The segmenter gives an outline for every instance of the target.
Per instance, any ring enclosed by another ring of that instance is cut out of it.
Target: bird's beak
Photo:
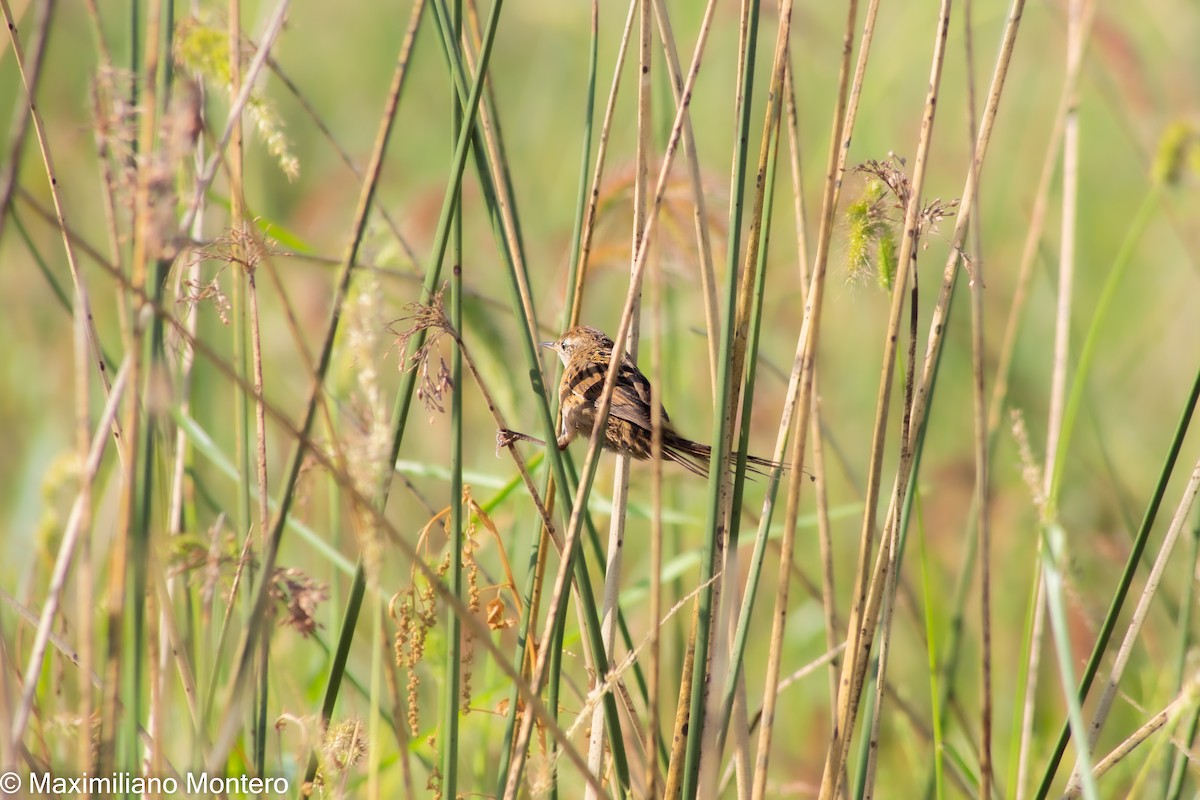
[[[545,347],[551,349],[556,349],[557,345],[557,341],[544,341],[539,343],[540,347]]]

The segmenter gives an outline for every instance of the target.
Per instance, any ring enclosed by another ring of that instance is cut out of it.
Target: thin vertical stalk
[[[1054,516],[1057,464],[1059,456],[1059,438],[1065,409],[1070,341],[1071,311],[1074,285],[1075,245],[1079,176],[1079,96],[1077,87],[1068,97],[1063,140],[1063,166],[1062,211],[1057,302],[1047,431],[1044,492],[1050,500],[1050,514]],[[1081,61],[1083,45],[1082,14],[1084,0],[1070,0],[1067,7],[1066,48],[1068,65]]]
[[[1015,800],[1023,800],[1025,796],[1026,777],[1030,766],[1036,692],[1044,625],[1044,584],[1041,559],[1036,559],[1034,566],[1033,584],[1023,634],[1023,642],[1017,680],[1017,691],[1021,697],[1021,709],[1018,721],[1013,730],[1016,775],[1014,781]],[[1065,752],[1067,737],[1062,736],[1062,746]],[[1069,733],[1068,723],[1064,720],[1063,729]]]
[[[1059,107],[1050,136],[1023,249],[1018,276],[997,369],[997,381],[993,387],[992,420],[997,419],[1002,404],[997,400],[1007,394],[1009,369],[1015,346],[1020,314],[1026,304],[1033,266],[1043,230],[1052,178],[1070,109],[1077,94],[1077,85],[1082,62],[1082,48],[1068,50],[1076,59],[1067,61]],[[1034,705],[1041,648],[1044,611],[1044,589],[1040,557],[1035,563],[1035,589],[1032,610],[1031,638],[1026,646],[1029,656],[1022,664],[1020,680],[1026,688],[1020,720],[1016,775],[1016,796],[1018,800],[1024,797],[1025,780],[1029,766],[1029,749],[1032,743]],[[1096,2],[1089,5],[1079,36],[1086,39]],[[1047,463],[1046,475],[1048,483],[1053,471]]]
[[[630,0],[629,10],[617,53],[613,74],[613,79],[600,129],[596,157],[586,211],[584,215],[580,241],[575,254],[574,265],[568,294],[570,310],[566,317],[570,324],[577,324],[581,315],[585,282],[579,281],[579,276],[583,275],[590,258],[592,240],[600,197],[600,187],[605,165],[612,122],[614,117],[620,80],[639,0]]]
[[[142,500],[146,532],[135,562],[136,577],[134,591],[135,598],[145,598],[141,624],[145,628],[135,650],[139,664],[146,664],[148,676],[150,704],[147,715],[152,744],[144,760],[144,768],[151,774],[161,773],[165,759],[160,743],[160,732],[165,728],[162,698],[165,690],[168,643],[168,628],[172,623],[162,621],[170,612],[149,584],[153,552],[150,539],[150,521],[153,508],[152,500],[158,492],[152,489],[156,470],[155,454],[158,443],[155,433],[161,416],[159,409],[147,408],[144,447],[146,490]],[[174,29],[174,4],[166,2],[161,9],[161,19],[156,21],[153,29],[157,48],[153,64],[147,69],[146,81],[155,83],[156,120],[166,119],[170,105],[173,67],[172,57],[160,58],[158,54],[172,52]],[[150,322],[149,361],[152,375],[167,372],[163,321],[154,315]],[[155,256],[151,282],[152,296],[157,303],[163,300],[170,261],[160,253]],[[148,648],[150,658],[139,657]]]
[[[25,98],[47,175],[58,228],[63,240],[65,255],[80,309],[87,321],[89,343],[94,361],[106,391],[109,391],[108,368],[92,316],[89,295],[86,282],[80,271],[72,236],[69,231],[66,213],[59,187],[58,175],[55,169],[45,125],[36,102],[36,92],[41,72],[41,55],[45,48],[40,41],[33,60],[26,60],[20,37],[8,0],[0,0],[0,6],[13,48],[14,57],[25,93]],[[132,446],[125,445],[121,435],[121,427],[118,419],[113,419],[113,435],[117,442],[117,452],[122,464],[126,463],[126,453],[133,453]],[[16,183],[14,174],[14,192]]]
[[[814,375],[814,400],[809,422],[812,447],[812,472],[814,483],[813,490],[816,508],[822,579],[822,608],[824,616],[827,650],[833,650],[839,644],[836,620],[836,599],[833,560],[832,535],[824,461],[824,436],[821,426],[820,392],[818,388],[818,377]],[[802,292],[806,295],[811,273],[808,248],[807,214],[804,202],[797,100],[794,82],[794,71],[789,53],[785,76],[785,107],[789,146],[789,163],[791,172],[798,266]],[[830,709],[837,706],[837,675],[839,660],[835,655],[829,662]]]
[[[860,87],[856,84],[852,91],[849,64],[858,4],[850,2],[843,42],[843,58],[839,74],[839,84],[824,187],[823,205],[817,255],[806,295],[805,316],[799,337],[773,456],[776,461],[783,458],[793,415],[801,419],[807,418],[813,400],[813,374],[824,291],[824,282],[837,193],[850,141],[850,130],[854,117],[853,108],[847,116],[848,95],[851,103],[856,103]],[[740,669],[748,635],[750,616],[756,596],[766,549],[768,531],[776,503],[779,473],[773,470],[768,484],[731,655],[734,674]],[[727,683],[723,709],[732,708],[735,684]],[[794,479],[801,464],[795,454],[803,454],[802,442],[791,454]],[[864,32],[863,54],[869,50],[869,36],[873,29],[870,18]],[[865,61],[861,54],[855,81],[861,81]],[[799,484],[794,480],[789,485],[789,491],[799,492]]]
[[[1015,288],[996,369],[996,376],[989,406],[989,427],[994,430],[998,428],[1000,415],[1005,405],[1011,368],[1021,316],[1028,297],[1028,291],[1044,228],[1050,190],[1057,162],[1067,114],[1071,99],[1076,93],[1082,65],[1082,51],[1075,53],[1079,60],[1067,64],[1057,109],[1050,133],[1047,137],[1047,146],[1030,214],[1030,218],[1022,248]],[[1086,39],[1094,22],[1096,7],[1094,0],[1087,0],[1081,35]],[[1023,2],[1014,2],[1009,18],[1008,27],[1012,28],[1019,17]]]
[[[146,328],[153,318],[145,313],[145,297],[133,299],[127,340],[134,354],[131,364],[130,385],[135,392],[127,399],[126,445],[130,456],[128,478],[131,482],[123,487],[122,506],[123,534],[118,534],[109,586],[110,621],[107,675],[113,693],[109,707],[116,735],[119,720],[122,734],[106,755],[103,743],[100,758],[111,757],[114,768],[133,766],[142,710],[142,696],[146,609],[146,563],[150,546],[149,522],[154,471],[153,409],[142,406],[137,392],[141,390]],[[145,57],[141,114],[137,140],[140,153],[154,152],[157,112],[160,6],[157,0],[149,4],[144,41]],[[153,204],[148,163],[143,159],[138,164],[134,211],[134,235],[130,285],[135,292],[146,289],[150,279]],[[125,608],[132,608],[132,620],[127,629],[121,615]],[[157,295],[158,287],[149,286],[149,293]],[[142,44],[135,39],[131,46],[136,49]],[[150,380],[153,374],[147,369],[145,379]]]
[[[1182,691],[1184,685],[1193,679],[1186,674],[1188,657],[1192,640],[1190,624],[1192,617],[1191,604],[1194,600],[1194,581],[1189,581],[1181,604],[1182,612],[1178,621],[1179,637],[1177,690]],[[1163,796],[1168,800],[1177,800],[1182,796],[1183,784],[1189,759],[1186,753],[1173,749],[1165,763],[1166,770],[1164,784],[1167,788]],[[1195,564],[1200,557],[1200,512],[1194,518],[1191,534],[1190,551],[1187,556],[1187,563]],[[1188,747],[1194,741],[1200,717],[1200,706],[1191,711],[1188,722],[1184,729],[1182,740]]]
[[[249,396],[235,387],[233,402],[237,468],[242,479],[238,481],[237,502],[238,536],[246,536],[251,528]],[[230,184],[230,227],[241,229],[245,214],[243,187],[243,137],[241,109],[231,110],[231,137],[226,155]],[[250,370],[247,345],[251,335],[247,327],[248,303],[247,275],[245,270],[236,270],[232,295],[233,339],[233,361],[235,368],[248,384]],[[230,92],[236,97],[241,89],[241,49],[240,0],[228,0],[228,29]],[[235,261],[245,264],[248,258],[236,241],[231,247]],[[265,545],[266,527],[259,531]],[[260,683],[260,691],[267,688]],[[253,578],[253,565],[249,576]]]
[[[633,227],[631,252],[637,254],[645,232],[649,153],[652,118],[650,105],[652,84],[651,37],[651,6],[649,0],[639,0],[638,34],[637,138],[633,195]],[[605,658],[610,665],[613,661],[628,500],[631,459],[627,454],[619,454],[615,462],[610,523],[601,616],[601,633]],[[603,775],[604,707],[598,704],[593,713],[588,758],[589,768],[597,775]],[[636,362],[640,328],[640,290],[634,301],[634,310],[626,350],[630,358]],[[596,796],[589,786],[584,798],[593,800]],[[606,676],[597,675],[597,684],[606,680]],[[614,746],[623,747],[622,738]]]
[[[450,528],[449,533],[450,565],[448,578],[451,592],[461,600],[463,593],[463,464],[462,347],[453,347],[451,355],[451,376],[452,384],[450,416]],[[442,751],[442,791],[445,797],[458,797],[459,697],[462,644],[462,621],[455,613],[447,614],[447,644],[444,672],[442,732],[439,738]],[[452,190],[454,212],[450,219],[450,324],[462,335],[462,301],[463,235],[461,200],[461,181]],[[454,0],[451,9],[451,28],[456,42],[463,42],[462,0]],[[452,102],[450,137],[452,149],[459,137],[463,122],[462,106],[457,102]],[[452,101],[457,93],[452,79],[449,88]]]
[[[492,211],[493,227],[509,272],[513,306],[521,311],[517,318],[524,324],[522,342],[531,371],[538,379],[531,387],[550,441],[554,438],[554,422],[540,381],[541,373],[538,349],[534,343],[535,315],[524,262],[512,220],[506,219],[513,209],[510,190],[502,183],[497,184],[488,166],[485,153],[495,152],[483,146],[480,135],[476,132],[474,150],[482,191]],[[599,673],[607,671],[599,631],[598,617],[585,564],[576,560],[574,566],[583,612],[588,624],[584,626],[594,670]],[[461,97],[467,95],[467,86],[457,48],[445,34],[449,27],[444,3],[439,0],[434,5],[445,48]],[[604,697],[607,724],[614,741],[619,734],[619,719],[615,700],[609,692]],[[550,459],[558,485],[566,485],[565,459],[560,457],[556,448],[549,448]],[[621,747],[613,747],[614,766],[622,786],[628,785],[628,770]],[[565,592],[554,597],[555,613],[561,621],[568,596]],[[483,51],[486,55],[499,8],[494,4]],[[399,417],[405,416],[411,392],[411,383],[402,388],[405,406]],[[590,519],[584,510],[590,535],[594,535]],[[594,779],[589,772],[586,777]]]
[[[567,577],[574,565],[583,512],[599,458],[600,444],[610,411],[620,362],[614,358],[607,373],[596,411],[596,423],[590,439],[566,534],[561,566],[555,580],[552,603],[544,628],[543,642],[553,633],[560,617],[559,602],[564,599]],[[625,345],[634,314],[634,303],[639,289],[660,208],[665,194],[670,168],[678,148],[682,122],[688,103],[683,103],[677,112],[656,182],[645,233],[634,261],[630,288],[627,294],[621,319],[614,337],[614,352],[620,351]],[[505,782],[504,798],[515,798],[523,769],[534,720],[532,715],[525,713],[516,741],[516,752]],[[710,0],[701,25],[701,31],[683,95],[689,103],[716,3]],[[546,676],[547,653],[544,648],[538,659],[530,688],[535,694],[540,691]]]
[[[1097,4],[1088,0],[1072,0],[1069,10],[1067,53],[1060,103],[1045,160],[1022,256],[1021,269],[1006,331],[994,394],[999,397],[1007,388],[1008,365],[1015,342],[1018,315],[1026,300],[1028,284],[1042,231],[1057,147],[1061,139],[1064,157],[1077,150],[1066,145],[1067,135],[1078,100],[1078,86],[1082,65],[1085,43],[1089,35]],[[1037,681],[1037,661],[1041,646],[1041,632],[1045,598],[1044,576],[1040,572],[1035,578],[1038,584],[1034,599],[1032,633],[1036,636],[1029,642],[1030,658],[1025,674],[1026,696],[1021,723],[1017,776],[1017,798],[1023,797],[1032,737],[1034,695]],[[1050,417],[1048,421],[1045,491],[1048,497],[1059,490],[1055,478],[1063,400],[1053,396],[1065,392],[1065,372],[1067,365],[1063,362],[1060,376],[1054,366]],[[1077,176],[1069,177],[1064,163],[1064,240],[1061,245],[1060,259],[1073,255],[1073,243],[1066,242],[1074,235],[1074,199],[1067,201],[1068,181],[1077,182]],[[1065,348],[1069,334],[1069,320],[1056,322],[1055,356],[1056,364],[1067,357],[1059,348]],[[1060,743],[1038,790],[1038,796],[1042,798],[1066,744],[1065,735],[1060,735]],[[1059,314],[1069,309],[1070,299],[1064,296],[1064,271],[1069,273],[1071,266],[1060,264]],[[1056,500],[1049,501],[1052,516]],[[1038,570],[1045,560],[1038,559]]]
[[[779,134],[781,129],[784,77],[789,52],[788,43],[791,27],[792,2],[785,0],[781,5],[762,140],[756,174],[752,232],[761,235],[761,239],[752,235],[749,241],[737,311],[738,327],[734,334],[733,355],[735,362],[744,357],[747,334],[757,337],[758,324],[753,332],[747,330],[750,323],[751,285],[758,280],[753,316],[758,317],[762,299],[765,257],[760,265],[758,259],[760,247],[764,256],[769,237],[769,218],[765,217],[769,207],[765,191],[774,189],[774,166],[777,162]],[[766,758],[772,732],[773,714],[779,671],[779,653],[773,638],[764,687],[765,699],[758,751],[754,767],[753,790],[758,797],[765,788]],[[747,438],[743,436],[734,490],[736,501],[739,490],[736,482],[744,481]],[[791,563],[790,542],[786,529],[781,544],[781,565]],[[785,613],[783,604],[777,606],[774,622],[781,622]],[[736,377],[741,371],[739,363],[731,366]],[[747,398],[752,397],[751,381],[747,381]],[[793,468],[798,469],[800,463],[793,452]],[[731,514],[739,513],[736,505]],[[698,643],[703,644],[705,638],[699,638]]]
[[[935,618],[936,593],[931,581],[924,526],[919,526],[919,550],[923,592],[922,599],[923,604],[930,679],[931,715],[933,742],[933,749],[932,753],[935,797],[940,800],[944,797],[944,782],[943,715],[941,706],[942,694],[938,684],[938,649],[937,624]],[[991,796],[980,794],[985,799]]]
[[[258,488],[259,548],[265,549],[270,516],[268,505],[265,430],[261,344],[258,317],[258,302],[251,257],[237,237],[231,248],[234,259],[242,268],[235,271],[233,293],[233,362],[236,370],[255,387],[255,477]],[[251,470],[250,395],[235,385],[233,410],[236,448],[236,464],[242,479],[238,481],[237,506],[239,536],[248,537],[253,524],[251,501]],[[264,637],[258,650],[258,679],[252,711],[252,746],[253,762],[258,774],[266,774],[267,712],[270,687],[269,672],[269,637]],[[230,229],[243,231],[245,216],[243,173],[243,136],[241,109],[231,115],[232,128],[229,149],[226,155],[230,184]],[[228,21],[230,94],[237,97],[241,89],[241,51],[240,0],[229,0]],[[252,558],[247,565],[246,592],[252,585],[255,572]]]
[[[571,314],[579,312],[583,283],[580,279],[584,267],[580,255],[584,239],[585,216],[588,209],[594,217],[596,197],[594,192],[588,192],[588,184],[598,53],[598,0],[591,0],[591,38],[588,61],[587,100],[584,115],[584,138],[579,177],[579,182],[566,291],[567,304],[564,308],[560,329],[567,330],[578,322]],[[530,567],[523,592],[525,609],[518,624],[517,639],[521,644],[514,668],[519,673],[534,660],[533,649],[534,643],[528,633],[537,620],[547,556],[547,545],[551,538],[551,526],[540,520],[529,559]],[[511,762],[514,728],[517,717],[519,687],[514,683],[509,693],[509,708],[496,773],[503,782]],[[623,60],[629,29],[636,4],[631,2],[629,18],[614,72],[614,93]],[[547,505],[552,510],[557,487],[555,473],[548,470],[543,492]],[[548,700],[551,714],[557,716],[557,683],[552,682]],[[601,157],[614,103],[610,96],[608,113],[601,131]]]
[[[869,659],[870,643],[883,584],[874,580],[868,597],[868,576],[880,486],[884,441],[889,420],[889,411],[901,313],[915,247],[917,222],[928,159],[949,23],[950,0],[942,0],[936,25],[933,58],[912,180],[912,192],[905,215],[904,228],[883,350],[883,368],[878,391],[859,555],[860,560],[849,626],[849,644],[841,675],[837,722],[826,760],[820,796],[827,800],[835,795],[857,714],[863,680]],[[911,468],[911,454],[903,453],[894,497],[902,497],[909,477],[907,470]],[[889,537],[885,531],[879,554],[879,565],[888,561]],[[789,509],[794,508],[789,494]],[[901,450],[908,449],[905,441]]]
[[[651,289],[651,395],[650,400],[651,440],[651,505],[649,559],[650,594],[648,603],[650,628],[648,645],[647,708],[646,774],[645,778],[646,796],[650,798],[660,797],[658,790],[660,775],[655,745],[658,740],[660,725],[660,697],[662,606],[662,547],[663,461],[662,457],[663,435],[661,390],[663,371],[662,344],[664,324],[662,302],[662,266],[652,274]]]
[[[767,259],[769,248],[782,119],[782,114],[776,114],[773,124],[768,118],[769,152],[767,157],[761,227],[759,231],[753,302],[749,323],[745,388],[743,398],[737,461],[738,476],[735,483],[727,553],[734,554],[738,549],[740,514],[735,512],[742,507],[746,461],[750,446],[751,413],[758,365],[757,360],[762,328],[762,306],[765,293]],[[730,727],[735,727],[735,755],[737,759],[739,796],[746,797],[750,794],[751,769],[748,725],[745,715],[745,672],[741,664],[731,665],[726,680],[726,693],[717,716],[714,747],[706,761],[714,767],[706,778],[715,780],[725,739]],[[741,619],[729,614],[731,646],[736,641]],[[729,658],[735,651],[740,659],[745,652],[731,647]],[[732,564],[726,570],[726,574],[736,574]],[[772,491],[778,486],[774,481]]]
[[[373,598],[370,616],[372,629],[370,650],[371,658],[371,666],[369,694],[368,742],[381,742],[381,718],[379,698],[382,693],[382,674],[384,670],[384,660],[391,655],[387,646],[383,621],[383,604],[381,598]],[[377,800],[380,796],[380,777],[383,748],[379,746],[368,747],[367,784],[366,796],[372,800]],[[404,729],[404,722],[397,717],[395,727],[398,731]],[[450,705],[457,709],[456,698],[451,696]],[[401,753],[401,758],[407,763],[406,754]]]
[[[63,531],[61,542],[30,651],[30,656],[22,681],[22,697],[12,716],[10,735],[14,745],[22,740],[32,710],[34,699],[45,662],[46,647],[52,635],[51,631],[77,544],[87,540],[88,508],[91,486],[98,471],[108,437],[108,429],[118,413],[119,404],[128,381],[131,359],[128,355],[118,372],[104,409],[100,415],[85,458],[80,467],[84,482],[76,496]],[[89,734],[88,758],[92,756],[93,748]],[[86,547],[80,547],[81,554],[86,552]],[[85,678],[92,674],[87,672]]]
[[[18,182],[19,171],[34,104],[30,103],[17,103],[14,109],[8,137],[9,148],[5,162],[0,168],[0,241],[2,241],[12,203],[15,188]],[[28,75],[28,98],[36,97],[42,74],[50,23],[54,16],[55,0],[43,0],[36,6],[36,18],[34,22],[35,35],[31,39],[31,48],[22,68]]]
[[[92,488],[95,472],[88,468],[91,435],[90,414],[90,373],[87,320],[83,317],[81,304],[75,303],[73,318],[75,377],[76,448],[81,477],[78,498],[81,507],[79,528],[83,531],[79,548],[79,567],[77,575],[77,617],[80,630],[79,694],[81,719],[91,719],[94,706],[94,692],[90,682],[94,665],[92,595],[95,578],[91,561],[91,538],[89,534],[92,518]],[[92,732],[89,726],[82,726],[78,744],[77,764],[88,764],[91,756]],[[5,763],[15,763],[16,745],[21,739],[18,735],[11,740],[14,749],[4,751]],[[106,441],[105,425],[99,423],[95,429],[101,441]],[[37,686],[37,679],[27,677],[22,689]],[[32,663],[40,665],[42,658],[34,653]]]
[[[1098,800],[1099,796],[1091,769],[1091,758],[1081,704],[1070,692],[1075,685],[1074,666],[1065,605],[1063,569],[1066,565],[1065,530],[1055,521],[1043,523],[1040,551],[1047,614],[1055,644],[1060,680],[1067,703],[1068,720],[1075,740],[1078,763],[1082,776],[1083,795],[1088,800]],[[1195,477],[1200,479],[1200,465]]]
[[[980,797],[991,797],[993,780],[992,739],[993,720],[992,690],[991,581],[991,544],[989,510],[989,437],[984,365],[984,268],[981,214],[979,210],[979,187],[978,164],[973,158],[970,166],[973,195],[972,199],[973,251],[970,286],[971,294],[971,330],[975,479],[973,506],[979,553],[980,603]],[[968,95],[968,143],[977,141],[976,100],[974,73],[974,34],[972,16],[973,2],[969,0],[964,4],[964,42]],[[931,659],[931,673],[936,675],[936,659]],[[941,711],[934,709],[935,718]],[[932,696],[936,697],[936,684]]]
[[[740,255],[744,187],[754,82],[760,4],[752,0],[743,0],[738,81],[734,106],[736,143],[732,167],[724,297],[717,362],[717,373],[705,522],[708,544],[702,554],[699,581],[702,590],[697,600],[698,612],[692,633],[696,649],[689,702],[683,790],[686,797],[694,797],[698,789],[709,681],[710,656],[714,651],[711,640],[712,620],[720,609],[719,582],[713,579],[726,545],[729,484],[727,474],[736,396],[741,384],[743,351],[739,352],[735,338],[744,346],[744,334],[736,337],[734,332],[746,319],[738,320],[738,266]]]
[[[332,359],[332,351],[359,246],[366,226],[366,220],[381,170],[383,157],[395,117],[396,102],[405,72],[401,63],[397,70],[372,157],[358,200],[352,231],[334,288],[329,322],[317,362],[316,375],[311,385],[300,430],[302,436],[296,443],[284,474],[283,489],[278,512],[272,525],[263,557],[262,575],[253,593],[251,623],[244,635],[231,682],[233,696],[229,705],[231,711],[237,707],[236,696],[242,691],[249,657],[263,631],[264,613],[268,601],[269,577],[272,573],[289,510],[294,497],[301,467],[308,449],[308,441],[323,390],[324,379]],[[221,727],[210,758],[213,768],[223,760],[224,753],[232,744],[235,716],[230,712]],[[265,60],[267,49],[275,37],[270,29],[263,39],[252,66]],[[465,148],[460,148],[460,162],[465,161]],[[239,97],[243,102],[246,89],[244,85]],[[279,8],[286,8],[287,0],[281,0]],[[252,83],[252,75],[247,72],[246,81]],[[460,168],[453,182],[462,177]],[[272,18],[272,28],[278,18]]]
[[[233,402],[236,451],[235,460],[241,478],[238,482],[237,501],[237,530],[239,536],[246,536],[251,528],[250,471],[249,395],[235,387]],[[243,188],[243,150],[242,109],[230,109],[230,139],[226,156],[230,185],[230,228],[240,229],[245,215]],[[233,339],[233,365],[245,382],[250,384],[247,346],[250,336],[247,326],[248,304],[245,270],[236,270],[232,295]],[[241,49],[240,0],[228,0],[228,58],[231,94],[236,97],[241,92]],[[247,257],[239,243],[235,242],[230,246],[235,263],[247,264]],[[265,538],[265,529],[261,529],[260,536]]]
[[[689,112],[684,120],[683,137],[684,153],[688,167],[688,174],[692,190],[692,210],[698,250],[698,269],[701,281],[701,292],[704,303],[711,383],[715,392],[717,377],[717,344],[716,333],[720,324],[707,207],[707,203],[691,117]],[[676,105],[682,104],[683,77],[670,18],[663,0],[653,0],[654,11],[663,45],[668,80]]]
[[[355,233],[343,256],[339,286],[343,295],[349,284],[351,265],[355,262],[376,186],[381,173],[383,160],[408,74],[408,66],[425,6],[425,0],[417,0],[412,9],[404,38],[401,43],[370,162],[366,170],[355,215]],[[360,556],[349,590],[335,654],[323,697],[321,711],[322,723],[326,724],[332,716],[366,590],[366,575],[363,562]],[[313,390],[310,398],[307,427],[311,424],[329,362],[341,308],[336,304],[318,365],[313,370]],[[387,463],[394,464],[403,431],[403,418],[394,412],[393,442]],[[437,284],[441,263],[440,256],[427,276],[423,291],[432,292]],[[309,757],[305,773],[305,783],[311,782],[319,765],[314,751]],[[303,457],[303,450],[297,450],[289,469],[297,470]],[[408,392],[406,403],[410,400],[414,377],[411,372],[406,374]],[[281,504],[276,522],[276,529],[286,517],[286,507]],[[380,508],[386,503],[387,490],[383,488]],[[405,395],[403,387],[397,397],[397,406]],[[297,475],[293,474],[289,483],[294,483]],[[461,178],[461,170],[452,185]]]
[[[1138,603],[1134,610],[1123,640],[1114,660],[1088,729],[1086,747],[1086,753],[1094,747],[1115,698],[1118,686],[1154,597],[1170,559],[1176,542],[1187,522],[1193,502],[1200,491],[1200,460],[1194,468],[1169,527]],[[1077,765],[1076,776],[1082,776],[1086,785],[1089,765],[1084,762]]]
[[[859,791],[857,796],[870,800],[874,797],[879,748],[879,732],[885,696],[887,670],[891,656],[895,602],[899,581],[899,568],[903,555],[908,526],[902,523],[910,507],[897,502],[893,495],[884,532],[887,541],[882,549],[886,549],[888,561],[882,577],[884,582],[880,618],[878,624],[878,651],[871,671],[874,684],[861,744],[862,756],[860,763],[865,765],[858,774]],[[919,289],[918,273],[915,264],[911,272],[912,286],[910,291],[908,345],[905,359],[904,392],[901,438],[902,443],[911,441],[912,409],[918,329]],[[915,448],[901,450],[901,474],[905,474],[904,460],[911,458],[910,476],[919,469],[919,459],[914,455]],[[910,490],[913,484],[910,480],[905,489]]]

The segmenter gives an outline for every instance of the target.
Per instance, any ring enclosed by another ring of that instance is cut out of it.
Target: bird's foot
[[[515,431],[505,428],[497,429],[496,440],[496,453],[498,458],[501,449],[507,448],[519,441],[525,441],[542,446],[546,445],[544,441],[540,439]]]

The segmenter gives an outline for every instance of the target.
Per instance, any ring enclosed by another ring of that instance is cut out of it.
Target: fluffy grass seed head
[[[885,187],[879,179],[873,179],[868,181],[861,196],[849,205],[846,212],[847,232],[847,275],[850,282],[863,282],[871,273],[876,273],[883,288],[890,288],[890,282],[894,272],[894,239],[891,226],[884,207]],[[880,258],[884,253],[883,241],[889,241],[893,264],[889,271]]]
[[[1192,124],[1182,121],[1176,121],[1167,127],[1161,136],[1151,171],[1153,183],[1177,187],[1191,171],[1192,175],[1200,175],[1200,131]]]
[[[295,568],[277,568],[269,590],[271,597],[283,608],[282,624],[297,630],[306,638],[316,632],[321,626],[316,617],[317,609],[320,603],[327,599],[329,595],[327,587],[300,570]]]
[[[867,160],[853,170],[869,176],[862,196],[848,207],[846,214],[848,242],[847,253],[847,269],[850,280],[862,280],[873,272],[881,288],[891,291],[898,266],[897,234],[903,229],[904,219],[912,192],[912,183],[905,171],[906,161],[891,152],[884,160]],[[946,201],[936,198],[920,208],[917,214],[915,246],[927,247],[927,235],[936,234],[938,223],[955,214],[959,203],[957,199]]]
[[[232,71],[229,56],[229,42],[227,30],[211,21],[189,16],[177,25],[174,38],[174,59],[177,65],[195,74],[202,80],[226,93],[232,101]],[[290,182],[299,176],[300,165],[283,130],[283,121],[257,88],[252,90],[244,110],[263,143]]]
[[[444,413],[445,394],[455,389],[449,369],[437,346],[442,336],[447,335],[457,341],[457,333],[451,324],[446,313],[443,299],[446,285],[444,284],[426,303],[413,303],[406,306],[409,316],[398,319],[389,328],[395,336],[395,347],[401,355],[400,367],[401,371],[418,369],[420,378],[417,393],[432,421],[433,412]],[[403,356],[411,339],[424,332],[429,333],[423,344],[407,359]],[[407,327],[399,327],[400,323],[408,323]]]

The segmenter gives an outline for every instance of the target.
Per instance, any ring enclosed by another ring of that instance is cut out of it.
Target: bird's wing
[[[628,421],[639,427],[649,430],[651,426],[650,412],[651,388],[647,379],[634,366],[622,363],[617,383],[614,389],[611,413],[614,417]]]
[[[648,430],[651,426],[650,412],[651,392],[650,383],[635,365],[626,358],[622,362],[614,391],[610,413],[612,417],[625,420]],[[587,374],[575,383],[573,391],[594,408],[598,406],[602,392],[607,365],[602,363],[592,363],[584,370]],[[670,422],[664,409],[662,419],[664,426]]]

